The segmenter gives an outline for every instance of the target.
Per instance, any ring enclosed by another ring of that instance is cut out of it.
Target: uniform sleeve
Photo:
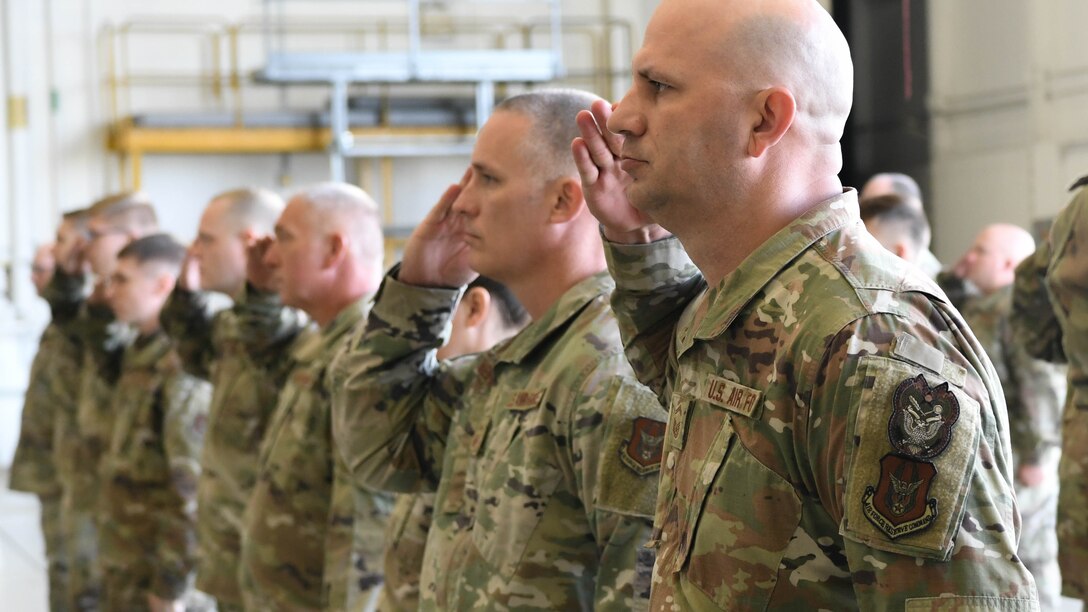
[[[110,384],[114,383],[119,379],[124,349],[133,337],[132,330],[116,320],[107,304],[88,301],[83,304],[76,319],[68,326],[68,330],[78,341],[91,365],[97,370],[97,375]]]
[[[86,298],[87,275],[82,274],[69,274],[58,268],[42,294],[50,308],[53,322],[58,325],[67,332],[71,330],[67,327],[74,322]]]
[[[1058,320],[1053,309],[1045,283],[1045,279],[1050,259],[1051,247],[1049,240],[1043,240],[1034,253],[1022,262],[1016,269],[1013,291],[1011,322],[1015,340],[1030,356],[1056,363],[1064,363],[1066,359],[1062,344],[1062,331]]]
[[[300,311],[283,305],[277,293],[259,291],[247,282],[245,291],[233,309],[237,322],[239,335],[244,340],[248,352],[257,363],[265,367],[271,367],[281,360],[282,355],[307,324],[307,319]]]
[[[638,245],[624,245],[605,241],[605,251],[609,269],[617,285],[610,303],[618,321],[628,359],[639,380],[664,400],[669,355],[676,322],[688,303],[707,286],[701,274],[688,257],[678,239],[671,237],[648,244]]]
[[[200,471],[199,457],[202,448],[211,393],[210,384],[179,373],[167,381],[163,393],[163,437],[168,469],[168,479],[163,506],[159,512],[152,579],[150,591],[158,597],[171,600],[179,598],[186,590],[190,574],[194,571],[197,548],[195,525],[196,515],[196,487]]]
[[[59,494],[59,490],[53,462],[53,441],[56,404],[52,400],[51,388],[55,383],[54,376],[64,363],[71,360],[71,356],[62,353],[65,347],[53,339],[60,331],[49,328],[43,336],[41,344],[32,364],[28,386],[24,398],[18,444],[12,461],[9,486],[13,490],[35,493],[42,496]],[[66,375],[74,377],[76,370],[73,364]]]
[[[199,378],[209,381],[211,374],[211,364],[215,357],[216,351],[212,343],[214,312],[205,293],[175,287],[160,314],[160,321],[166,333],[171,339],[186,371]]]
[[[333,470],[333,478],[327,527],[325,531],[325,559],[322,577],[324,583],[325,607],[332,610],[347,609],[347,599],[351,581],[354,513],[354,499],[350,479],[341,459],[335,456],[332,458]]]
[[[422,488],[434,491],[441,468],[449,427],[472,368],[473,357],[456,360],[457,365],[439,363],[434,353],[448,338],[451,315],[461,294],[460,290],[433,289],[410,286],[395,280],[396,269],[385,280],[363,330],[333,365],[332,379],[334,436],[337,449],[358,485],[394,492],[413,492]]]
[[[365,608],[365,602],[377,599],[382,583],[383,530],[393,504],[392,496],[355,487],[341,458],[334,457],[334,478],[325,550],[326,555],[324,576],[327,608],[332,610]]]
[[[657,493],[666,414],[653,392],[629,376],[616,376],[615,372],[625,370],[622,354],[604,358],[582,386],[576,402],[569,433],[575,475],[583,500],[592,500],[587,504],[588,520],[601,553],[593,608],[600,611],[644,610],[648,608],[654,551],[646,546],[650,538]]]
[[[1006,361],[1012,381],[1012,389],[1004,389],[1009,412],[1010,437],[1015,455],[1023,463],[1037,465],[1046,449],[1060,445],[1061,417],[1066,391],[1065,369],[1061,366],[1034,358],[1027,353],[1026,347],[1016,342],[1009,321],[1002,321],[1002,339]]]
[[[1016,556],[1019,526],[1013,495],[1007,419],[995,372],[980,347],[955,312],[917,299],[912,315],[872,314],[853,322],[832,338],[817,371],[810,401],[811,415],[804,424],[805,440],[799,454],[810,462],[812,488],[845,538],[843,554],[861,610],[963,609],[980,606],[996,610],[1035,609],[1033,580]]]

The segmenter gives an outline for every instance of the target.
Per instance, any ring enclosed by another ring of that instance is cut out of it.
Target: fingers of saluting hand
[[[463,179],[461,184],[451,185],[448,187],[439,199],[436,205],[430,214],[428,221],[434,224],[440,224],[451,220],[450,216],[452,212],[453,206],[463,189],[465,182]]]
[[[576,117],[576,121],[582,140],[593,163],[599,168],[604,169],[614,164],[622,143],[622,138],[608,132],[606,127],[602,130],[603,124],[599,123],[596,117],[590,111],[580,111]]]
[[[571,150],[574,161],[582,181],[587,186],[595,184],[600,174],[600,170],[594,162],[588,149],[586,141],[583,137],[577,137],[572,141]]]
[[[602,136],[614,157],[620,157],[621,151],[624,140],[624,136],[613,132],[608,129],[607,124],[614,111],[614,106],[603,100],[597,100],[591,106],[590,110]]]

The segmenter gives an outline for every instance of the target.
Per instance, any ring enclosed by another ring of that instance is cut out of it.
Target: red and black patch
[[[893,447],[902,454],[919,459],[931,459],[941,454],[947,447],[951,439],[953,426],[958,421],[960,410],[958,401],[946,382],[934,388],[930,387],[923,375],[919,374],[914,378],[904,380],[897,388],[893,396],[893,410],[888,427],[889,438]]]
[[[868,486],[862,500],[863,512],[867,519],[892,539],[923,530],[931,526],[937,516],[937,499],[927,497],[938,470],[933,464],[890,453],[881,458],[881,475],[876,487]]]
[[[644,417],[637,417],[632,423],[632,431],[631,435],[620,452],[621,458],[626,465],[640,475],[646,475],[659,470],[662,458],[666,426],[665,422],[659,421]]]

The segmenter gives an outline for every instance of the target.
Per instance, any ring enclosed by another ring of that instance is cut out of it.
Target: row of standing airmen
[[[220,609],[347,609],[374,609],[380,589],[386,525],[391,530],[387,558],[404,588],[386,588],[384,609],[410,609],[431,505],[424,495],[403,495],[395,507],[391,495],[360,492],[361,516],[356,520],[355,494],[331,454],[328,391],[321,380],[336,346],[358,323],[381,274],[381,239],[376,205],[357,187],[328,184],[304,190],[287,206],[271,192],[244,188],[214,196],[201,219],[198,238],[189,249],[157,230],[153,208],[140,194],[119,194],[64,216],[54,246],[36,263],[42,274],[35,280],[54,311],[34,364],[10,486],[39,495],[50,563],[50,608],[63,610],[208,609],[216,599]],[[469,285],[454,316],[453,336],[438,354],[443,358],[482,350],[524,327],[528,315],[505,286],[481,276]],[[323,266],[289,268],[283,260],[321,253],[334,240],[338,270],[321,283]],[[230,308],[217,310],[208,292],[219,292],[235,298]],[[85,295],[86,270],[104,279]],[[257,507],[248,519],[244,508],[252,497]],[[286,303],[314,306],[305,312],[282,305]],[[288,235],[311,246],[291,247]]]
[[[54,311],[28,394],[27,419],[50,414],[35,447],[50,456],[56,473],[18,479],[40,489],[44,521],[56,520],[68,571],[60,609],[173,609],[199,606],[200,591],[215,597],[219,609],[656,609],[1038,609],[1035,581],[1018,552],[1025,493],[1014,489],[1045,477],[1057,441],[1033,418],[1017,423],[986,350],[935,281],[887,250],[863,226],[855,192],[839,184],[840,138],[851,101],[852,67],[846,42],[826,12],[814,1],[664,0],[655,12],[634,62],[634,86],[615,107],[581,91],[540,91],[503,101],[478,134],[471,166],[414,231],[400,263],[383,275],[377,207],[364,192],[339,184],[304,189],[280,211],[272,196],[251,189],[223,194],[207,205],[187,266],[183,247],[156,232],[151,205],[132,193],[105,199],[86,212],[87,244],[79,240],[79,215],[67,216],[58,233],[57,272],[45,292]],[[1081,374],[1078,275],[1076,199],[1034,256],[1011,308],[1030,308],[1028,350],[1068,358],[1073,391],[1063,440],[1071,448]],[[1066,594],[1083,597],[1083,524],[1063,514],[1062,555]],[[502,289],[465,289],[479,273],[504,283],[521,304],[479,323]],[[1081,494],[1083,466],[1067,451],[1061,496]],[[214,314],[199,288],[230,295],[234,305]],[[83,262],[99,281],[86,296]],[[389,520],[391,493],[399,494],[398,518]],[[137,333],[127,341],[116,322]]]

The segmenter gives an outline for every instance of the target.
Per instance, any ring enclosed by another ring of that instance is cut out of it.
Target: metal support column
[[[352,147],[353,141],[348,122],[348,91],[347,79],[342,75],[337,75],[332,82],[330,105],[330,131],[331,135],[330,150],[330,172],[331,180],[338,182],[344,182],[346,174],[345,169],[344,152]]]

